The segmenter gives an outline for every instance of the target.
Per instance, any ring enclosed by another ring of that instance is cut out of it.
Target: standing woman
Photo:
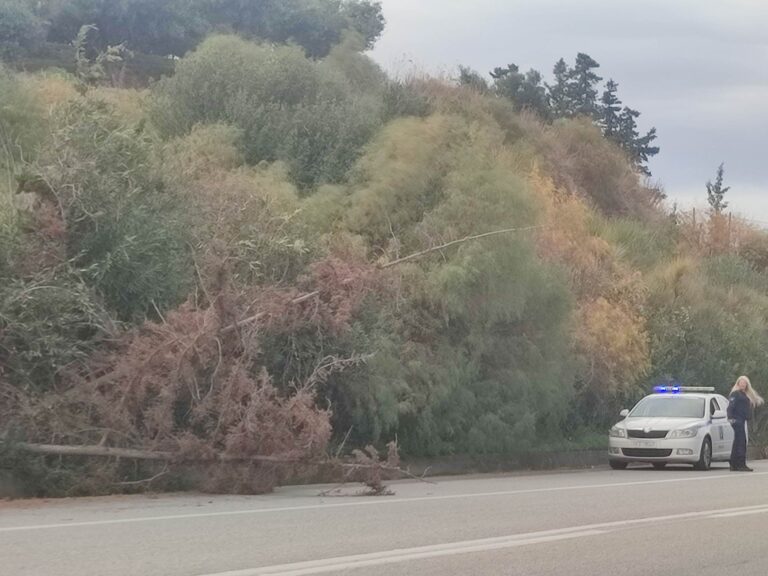
[[[729,404],[727,414],[734,431],[734,438],[730,460],[730,471],[753,471],[746,464],[747,441],[746,428],[746,422],[751,419],[755,408],[763,404],[764,400],[753,388],[749,379],[745,376],[740,376],[733,387],[729,399]]]

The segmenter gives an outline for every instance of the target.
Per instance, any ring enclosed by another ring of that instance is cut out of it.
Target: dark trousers
[[[746,466],[747,438],[745,428],[745,422],[736,420],[731,422],[732,427],[734,431],[734,439],[730,459],[730,465],[733,467],[737,467]]]

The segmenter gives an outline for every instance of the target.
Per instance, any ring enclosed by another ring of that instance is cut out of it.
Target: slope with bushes
[[[428,78],[392,81],[362,53],[359,38],[338,43],[324,58],[311,58],[300,50],[221,35],[206,40],[177,64],[175,73],[145,91],[87,84],[65,73],[0,73],[0,379],[1,465],[14,467],[41,494],[88,493],[135,489],[146,476],[167,487],[196,486],[219,491],[261,491],[280,481],[286,469],[269,460],[317,461],[333,446],[381,445],[397,437],[403,456],[519,452],[593,436],[653,383],[670,379],[717,387],[723,393],[739,373],[749,373],[761,389],[768,367],[760,352],[767,342],[768,288],[765,233],[716,214],[704,221],[665,212],[657,189],[649,187],[623,152],[583,116],[545,122],[503,96]],[[97,447],[164,455],[168,465],[119,459],[60,458],[23,452],[28,444]]]

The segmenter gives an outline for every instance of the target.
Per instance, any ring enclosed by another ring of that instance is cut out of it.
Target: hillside
[[[31,456],[16,448],[15,442],[108,447],[168,453],[184,465],[222,455],[237,461],[264,454],[317,459],[333,446],[380,446],[397,438],[402,456],[518,452],[550,446],[578,446],[604,431],[618,412],[656,383],[673,380],[727,390],[738,375],[747,372],[760,389],[767,382],[768,236],[725,214],[671,213],[626,149],[585,114],[549,119],[490,87],[423,77],[392,80],[363,53],[366,43],[350,34],[319,57],[298,46],[255,42],[229,33],[210,36],[176,63],[174,74],[140,90],[124,88],[108,67],[100,75],[0,70],[0,438],[0,467],[14,468],[43,495],[121,490],[118,483],[152,476],[153,464]],[[242,462],[212,467],[201,487],[220,491],[259,492],[281,479],[273,467]],[[169,474],[166,487],[179,486],[180,478]]]

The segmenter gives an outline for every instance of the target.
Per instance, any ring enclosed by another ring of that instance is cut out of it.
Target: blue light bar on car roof
[[[686,392],[714,392],[716,388],[712,387],[690,387],[674,385],[672,386],[654,386],[654,393],[669,394],[678,394]]]
[[[654,386],[654,393],[666,393],[677,394],[681,392],[681,386]]]

